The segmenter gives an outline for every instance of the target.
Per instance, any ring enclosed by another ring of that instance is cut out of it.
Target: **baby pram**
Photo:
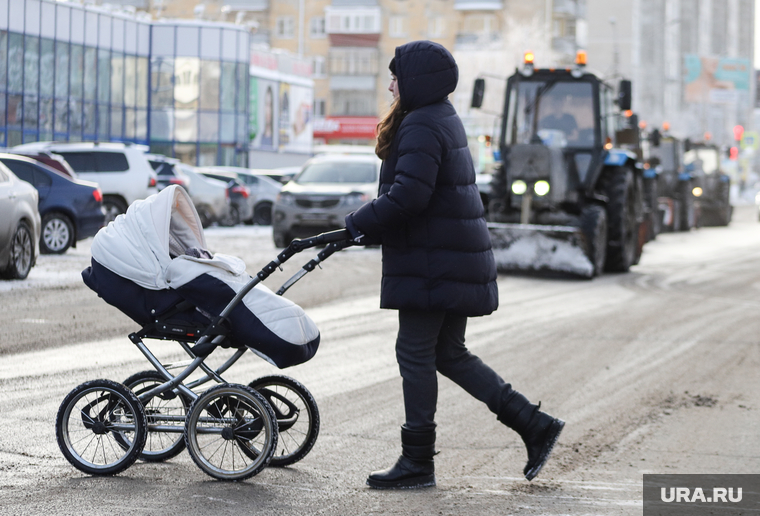
[[[137,202],[95,236],[92,245],[92,265],[82,272],[84,282],[108,303],[120,309],[142,327],[128,337],[156,369],[133,374],[121,384],[108,380],[92,380],[77,387],[64,399],[56,418],[56,435],[60,449],[71,464],[88,474],[111,475],[125,470],[139,458],[148,461],[163,461],[175,456],[186,447],[195,463],[206,473],[221,480],[243,480],[256,474],[268,465],[290,465],[309,453],[318,435],[319,417],[316,401],[305,387],[288,376],[272,375],[252,381],[249,385],[229,384],[221,377],[248,349],[280,368],[305,362],[316,354],[320,336],[316,326],[300,307],[280,295],[337,250],[350,245],[345,229],[295,241],[252,278],[239,258],[207,252],[200,220],[187,193],[179,186],[170,186],[158,194]],[[275,293],[260,284],[282,264],[301,250],[322,245],[326,246]],[[175,340],[191,359],[173,364],[163,364],[149,348],[146,339]],[[216,371],[203,361],[219,346],[236,350]],[[218,384],[199,394],[196,388],[212,380]],[[199,368],[202,377],[184,383]]]

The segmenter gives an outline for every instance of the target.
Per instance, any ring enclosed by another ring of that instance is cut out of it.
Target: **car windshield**
[[[331,162],[315,163],[307,166],[297,177],[295,182],[299,184],[324,183],[374,183],[377,179],[377,169],[375,165],[371,163],[364,163],[345,161]]]

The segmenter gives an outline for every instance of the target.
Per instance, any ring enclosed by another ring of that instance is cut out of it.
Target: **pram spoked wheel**
[[[185,449],[184,434],[185,418],[190,401],[175,390],[160,394],[142,402],[146,414],[148,426],[148,437],[139,458],[147,462],[160,462],[173,458]],[[166,381],[158,371],[152,370],[147,370],[135,374],[126,379],[123,384],[134,392],[138,397]]]
[[[277,443],[278,435],[274,411],[263,396],[248,386],[233,384],[222,384],[211,388],[199,396],[189,408],[185,429],[185,444],[195,463],[207,474],[217,479],[234,481],[247,479],[255,475],[268,465],[274,453]]]
[[[56,420],[56,435],[58,444],[64,456],[74,467],[88,474],[101,475],[112,475],[123,471],[134,463],[145,445],[147,434],[146,416],[142,404],[132,392],[124,386],[110,380],[101,379],[86,382],[78,386],[65,397],[59,409]]]
[[[277,448],[269,466],[287,466],[300,460],[308,454],[317,440],[320,423],[320,419],[316,401],[308,390],[301,383],[290,377],[279,375],[272,375],[259,378],[253,381],[249,385],[263,395],[275,412],[279,432]]]

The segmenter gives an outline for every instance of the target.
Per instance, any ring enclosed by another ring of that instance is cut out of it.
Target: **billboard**
[[[268,80],[251,76],[250,89],[249,135],[252,148],[260,150],[276,150],[278,146],[278,131],[279,93],[280,87],[277,81]]]
[[[289,87],[289,97],[287,119],[287,125],[283,122],[280,126],[280,134],[285,136],[280,143],[281,150],[303,153],[310,153],[312,140],[312,126],[313,90],[307,87],[291,84]],[[285,108],[281,105],[281,110]]]
[[[737,102],[741,91],[749,92],[752,70],[749,59],[741,58],[721,58],[705,57],[687,53],[684,58],[684,94],[686,102],[699,103],[733,104]]]

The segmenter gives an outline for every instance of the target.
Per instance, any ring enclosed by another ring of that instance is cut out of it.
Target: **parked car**
[[[351,155],[328,155],[316,156],[308,161],[303,168],[288,184],[284,185],[273,207],[273,238],[276,246],[285,247],[294,238],[303,238],[323,232],[345,227],[345,216],[367,202],[375,198],[377,193],[380,161],[376,156],[367,154],[355,154]]]
[[[272,169],[254,169],[256,174],[268,177],[282,184],[286,184],[301,170],[302,166],[294,166],[290,167],[284,167]]]
[[[66,252],[70,246],[76,247],[76,242],[94,236],[104,224],[105,214],[102,204],[103,197],[99,187],[96,183],[68,177],[49,167],[30,158],[13,154],[0,154],[0,162],[8,168],[19,178],[31,184],[37,189],[39,196],[38,210],[42,221],[39,247],[42,254],[61,254]]]
[[[28,183],[20,179],[4,165],[0,164],[0,276],[10,279],[23,279],[27,277],[36,260],[39,253],[39,241],[41,220],[38,208],[39,195],[36,189]]]
[[[218,170],[207,167],[200,167],[195,170],[205,176],[222,181],[227,182],[230,201],[230,214],[229,218],[219,223],[227,226],[236,225],[244,221],[251,220],[253,216],[253,200],[250,189],[244,183],[243,179],[239,177],[237,173],[228,171]]]
[[[62,156],[51,152],[42,150],[40,151],[12,151],[8,150],[7,152],[28,157],[47,165],[67,176],[76,179],[77,177],[75,171]]]
[[[179,160],[161,155],[151,154],[146,155],[151,166],[157,175],[157,189],[160,191],[172,184],[177,184],[185,188],[189,193],[190,180],[177,165],[181,162]]]
[[[194,167],[180,163],[174,166],[190,180],[189,194],[199,215],[203,228],[207,227],[214,223],[220,223],[230,220],[230,209],[231,205],[227,183],[198,173]]]
[[[23,152],[45,150],[61,155],[75,171],[79,178],[98,183],[103,194],[103,203],[106,213],[106,223],[111,221],[118,215],[125,212],[128,206],[136,200],[145,198],[157,191],[156,174],[148,162],[146,154],[148,147],[141,145],[118,143],[80,142],[73,143],[50,142],[36,142],[13,147],[13,152]]]
[[[229,172],[237,175],[238,179],[250,189],[253,208],[252,218],[242,220],[248,224],[271,225],[271,219],[272,207],[276,198],[282,187],[281,183],[262,173],[266,170],[251,169],[236,167],[206,167],[210,170]]]

